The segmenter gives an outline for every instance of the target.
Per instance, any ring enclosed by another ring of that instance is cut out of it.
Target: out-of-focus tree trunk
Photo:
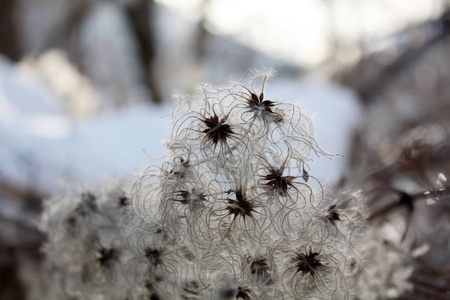
[[[201,10],[201,18],[198,23],[198,28],[196,36],[196,42],[194,45],[195,49],[194,51],[196,62],[197,63],[201,64],[204,59],[205,59],[206,51],[206,44],[208,36],[208,33],[205,27],[207,20],[206,11],[207,7],[209,4],[210,0],[203,0]]]
[[[384,54],[378,53],[371,54],[363,58],[359,63],[348,70],[335,75],[335,80],[351,88],[357,92],[365,105],[369,104],[382,93],[385,88],[406,69],[411,65],[417,61],[431,48],[442,41],[450,38],[450,5],[439,19],[426,22],[410,28],[398,34],[397,41],[404,43],[405,40],[410,41],[403,45],[396,45],[396,48],[407,48],[404,52],[387,64],[381,64],[377,61],[376,57]],[[416,36],[425,36],[426,41],[419,45],[415,39]]]
[[[140,58],[144,66],[143,71],[144,69],[147,85],[153,97],[153,101],[158,103],[162,102],[161,92],[155,72],[155,55],[154,40],[153,20],[154,2],[151,0],[140,0],[126,7],[126,12],[129,17],[129,20],[132,26],[139,49]]]
[[[64,43],[63,48],[67,50],[72,61],[79,67],[81,63],[81,59],[78,54],[80,53],[78,36],[77,32],[79,27],[88,11],[90,7],[89,3],[85,1],[77,1],[71,4],[72,9],[71,10],[70,17],[68,18],[64,33]]]
[[[5,55],[12,60],[16,61],[21,58],[22,52],[18,36],[17,23],[17,4],[16,0],[0,0],[0,53]]]

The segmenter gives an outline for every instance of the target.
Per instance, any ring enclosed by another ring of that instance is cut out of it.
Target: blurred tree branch
[[[399,76],[402,71],[422,57],[425,52],[439,42],[450,37],[450,8],[447,8],[439,19],[426,22],[415,27],[407,29],[394,37],[396,42],[405,40],[409,40],[408,48],[400,53],[396,53],[396,58],[388,63],[384,64],[380,63],[378,58],[383,55],[390,55],[386,52],[392,51],[392,49],[388,49],[380,53],[379,52],[370,54],[364,57],[354,66],[344,71],[340,71],[334,76],[337,81],[355,90],[359,95],[364,105],[373,101],[393,79]],[[418,36],[424,36],[426,41],[419,43],[414,39]],[[402,48],[397,44],[392,48]]]

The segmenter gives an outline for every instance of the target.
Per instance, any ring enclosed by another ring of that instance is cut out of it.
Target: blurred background
[[[413,291],[392,296],[397,299],[450,299],[450,213],[447,178],[450,168],[450,2],[446,0],[304,0],[300,1],[276,0],[0,0],[0,299],[35,299],[27,289],[27,270],[39,264],[42,236],[36,228],[43,200],[57,193],[67,184],[85,186],[112,176],[129,178],[132,182],[148,165],[162,162],[165,153],[163,141],[170,133],[170,112],[174,95],[188,93],[201,82],[220,83],[243,79],[251,68],[274,68],[279,75],[265,89],[265,97],[277,101],[301,101],[314,117],[318,144],[329,153],[338,154],[331,159],[314,157],[309,173],[336,188],[362,189],[371,210],[370,223],[386,230],[386,239],[400,245],[408,251],[424,245],[429,250],[417,259],[411,279]]]

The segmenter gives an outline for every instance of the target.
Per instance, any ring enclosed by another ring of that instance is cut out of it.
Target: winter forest
[[[450,170],[450,2],[446,0],[258,0],[0,0],[0,300],[201,300],[341,299],[346,300],[450,300],[450,193],[447,189]]]

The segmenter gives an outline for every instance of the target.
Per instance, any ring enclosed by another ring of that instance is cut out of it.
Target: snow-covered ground
[[[1,179],[23,188],[29,188],[46,193],[57,191],[65,181],[88,182],[98,181],[108,176],[131,176],[138,172],[139,168],[151,163],[151,158],[161,157],[164,153],[162,142],[169,132],[170,118],[161,118],[170,111],[170,106],[158,107],[139,105],[118,111],[108,111],[93,119],[81,122],[74,121],[62,107],[62,101],[38,78],[24,72],[3,58],[0,62],[0,135],[1,145],[0,149]]]

